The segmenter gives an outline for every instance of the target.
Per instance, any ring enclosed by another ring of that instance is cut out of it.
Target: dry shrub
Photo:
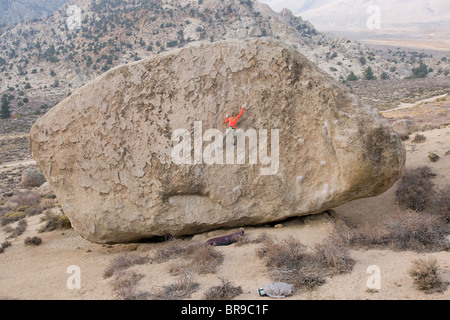
[[[42,243],[42,239],[40,237],[34,236],[36,237],[28,237],[24,240],[24,244],[28,246],[38,246]]]
[[[442,250],[450,247],[446,237],[449,231],[441,219],[437,216],[413,211],[409,210],[393,216],[393,219],[388,223],[386,227],[389,239],[394,249],[403,250],[427,251]]]
[[[60,230],[67,229],[71,228],[71,223],[67,216],[65,215],[58,215],[50,213],[46,213],[44,217],[41,218],[41,221],[46,223],[38,230],[39,233],[48,232],[56,230]]]
[[[410,140],[409,139],[410,137],[408,133],[400,133],[399,135],[401,140],[404,141]]]
[[[16,222],[24,218],[25,218],[25,213],[21,211],[16,211],[18,212],[9,212],[2,217],[0,221],[1,226],[5,226],[12,223]]]
[[[191,247],[193,244],[185,243],[187,242],[176,238],[170,238],[169,240],[164,242],[160,244],[153,250],[151,255],[152,261],[156,262],[161,263],[182,255],[187,251],[192,251]]]
[[[261,243],[268,239],[269,235],[268,237],[267,233],[264,232],[260,234],[255,238],[253,239],[246,234],[238,238],[239,239],[235,242],[235,246],[241,246],[246,244],[250,244]]]
[[[414,261],[411,267],[408,272],[411,277],[413,278],[414,282],[418,289],[423,291],[428,294],[444,292],[448,286],[448,282],[444,281],[440,278],[440,269],[438,264],[436,258],[432,257],[427,259],[419,259]]]
[[[434,184],[430,179],[436,175],[432,173],[430,166],[422,166],[414,169],[407,169],[404,176],[402,177],[399,185],[396,191],[396,199],[402,204],[413,210],[422,211],[430,204],[433,193],[433,188]]]
[[[330,237],[322,243],[317,245],[311,251],[298,240],[292,238],[276,243],[272,239],[268,239],[264,242],[263,247],[257,251],[258,256],[265,259],[266,265],[270,270],[272,279],[275,281],[287,282],[299,289],[312,289],[325,283],[325,277],[337,274],[350,272],[354,264],[354,260],[350,258],[348,249],[343,241],[338,237]]]
[[[434,214],[437,214],[441,216],[447,223],[450,222],[450,187],[446,187],[438,191],[435,195],[432,202],[432,207],[430,211]]]
[[[0,207],[0,217],[7,213],[12,211],[14,209],[9,205],[5,205],[5,204],[1,206]]]
[[[285,240],[278,243],[274,242],[273,238],[269,238],[263,243],[263,247],[257,251],[259,257],[264,257],[267,267],[277,269],[282,268],[293,269],[298,267],[307,254],[307,247],[303,245],[300,241],[292,237]]]
[[[0,247],[0,253],[3,253],[6,248],[12,245],[11,244],[9,241],[6,241],[2,243]]]
[[[442,124],[436,123],[432,123],[426,122],[428,123],[425,123],[421,126],[420,131],[430,131],[436,129],[440,129]]]
[[[449,231],[444,222],[440,217],[424,213],[420,213],[411,210],[400,212],[392,217],[384,226],[371,226],[367,225],[363,227],[353,229],[347,232],[339,231],[337,233],[345,242],[352,246],[369,247],[388,247],[398,250],[431,251],[436,251],[448,249],[450,245],[446,238]]]
[[[327,274],[331,275],[347,273],[351,271],[355,262],[350,256],[349,250],[347,246],[336,234],[332,234],[332,235],[328,237],[321,243],[317,244],[314,248],[315,257],[323,268],[327,270]]]
[[[204,243],[206,244],[200,244],[195,251],[188,256],[191,258],[191,263],[188,264],[188,267],[201,274],[215,273],[218,266],[222,263],[224,258],[222,254],[216,250],[212,245]]]
[[[422,143],[426,141],[426,137],[424,135],[420,134],[416,134],[413,139],[412,142],[415,143]]]
[[[135,287],[139,280],[145,277],[141,274],[138,274],[134,272],[125,272],[121,271],[117,275],[112,282],[112,286],[114,294],[119,298],[123,300],[135,300],[136,298]]]
[[[172,239],[165,242],[153,250],[151,257],[153,262],[164,262],[174,258],[183,258],[184,260],[183,264],[171,269],[171,274],[179,274],[184,269],[189,269],[200,274],[215,273],[217,268],[223,261],[223,254],[217,251],[216,248],[206,243],[184,241],[177,239]]]
[[[28,216],[32,216],[40,214],[43,212],[44,208],[40,206],[32,206],[27,208],[24,213]]]
[[[1,244],[1,248],[5,249],[6,248],[12,245],[11,244],[9,241],[6,241]]]
[[[150,259],[146,256],[140,255],[136,253],[125,252],[120,254],[111,261],[109,266],[105,269],[104,274],[104,278],[108,278],[112,276],[115,272],[124,270],[134,265],[147,263]]]
[[[367,247],[382,247],[387,245],[391,242],[384,228],[370,225],[366,223],[364,226],[357,228],[345,233],[341,231],[338,231],[348,244],[352,246]]]
[[[148,293],[146,294],[150,299],[159,300],[180,300],[185,298],[189,298],[191,294],[198,290],[199,285],[194,279],[193,272],[189,270],[185,270],[179,277],[178,282],[168,285],[164,286],[158,290],[155,294]]]
[[[7,238],[11,238],[19,236],[26,230],[27,224],[26,220],[22,219],[23,220],[20,220],[17,226],[13,229],[11,235]]]
[[[209,288],[205,294],[205,299],[208,300],[230,300],[235,297],[239,295],[243,292],[242,288],[239,286],[237,287],[232,285],[231,282],[221,277],[220,280],[221,280],[221,284],[220,285]]]
[[[18,208],[19,207],[26,206],[36,206],[40,204],[42,198],[40,194],[32,192],[27,193],[23,192],[17,194],[13,196],[12,201],[17,203]]]

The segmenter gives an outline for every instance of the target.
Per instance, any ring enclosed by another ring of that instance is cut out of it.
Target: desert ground
[[[74,299],[91,300],[96,299],[155,298],[169,286],[180,282],[187,269],[180,268],[188,259],[184,256],[159,259],[167,242],[160,239],[146,242],[110,245],[92,243],[84,239],[72,228],[64,229],[58,228],[48,232],[39,232],[46,223],[42,218],[51,213],[58,216],[63,215],[56,199],[48,194],[41,200],[46,203],[42,212],[35,215],[26,215],[23,219],[0,227],[0,241],[10,243],[0,255],[0,298],[5,299]],[[350,230],[368,225],[381,226],[405,209],[396,200],[397,182],[391,189],[376,197],[352,201],[322,214],[295,218],[267,225],[244,227],[245,239],[250,240],[212,248],[223,257],[214,269],[207,272],[189,271],[188,282],[197,284],[190,294],[171,295],[165,298],[203,299],[210,288],[221,284],[221,278],[242,289],[233,298],[243,300],[263,300],[272,298],[259,296],[257,289],[274,281],[265,259],[258,254],[263,246],[262,235],[277,242],[294,238],[298,240],[309,249],[322,242],[336,230]],[[418,289],[408,271],[416,259],[435,257],[440,268],[440,277],[443,282],[450,282],[450,256],[447,249],[427,250],[400,250],[387,247],[350,247],[348,253],[354,263],[348,272],[326,276],[322,284],[312,289],[297,288],[293,295],[284,299],[291,300],[325,299],[424,300],[446,300],[450,298],[450,288],[440,292],[428,293]],[[407,151],[406,170],[427,164],[436,175],[432,180],[437,191],[449,185],[450,169],[450,98],[441,94],[437,97],[381,113],[391,122],[401,118],[417,121],[421,129],[404,142]],[[37,193],[37,188],[26,189],[21,186],[21,172],[26,168],[36,166],[28,153],[21,148],[23,135],[19,132],[11,136],[4,135],[1,139],[17,139],[18,151],[9,145],[8,153],[15,155],[9,158],[3,157],[0,166],[0,208],[14,207],[13,199],[17,193]],[[235,232],[239,229],[213,231],[176,240],[186,244],[202,243],[211,238]],[[138,263],[132,263],[106,277],[106,271],[118,259],[128,256],[143,259]],[[372,290],[369,283],[372,275],[370,265],[379,267],[380,287]],[[70,266],[78,266],[80,271],[79,288],[70,285],[72,275]],[[42,240],[41,245],[26,245],[24,240],[37,236]],[[26,220],[26,229],[18,234],[13,232],[22,220]],[[425,141],[418,143],[412,142],[416,133],[425,136]],[[433,163],[429,157],[429,151],[441,157]],[[6,149],[2,149],[2,154],[6,154]]]

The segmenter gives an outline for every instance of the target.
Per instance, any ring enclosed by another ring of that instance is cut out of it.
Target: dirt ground
[[[6,299],[117,299],[112,289],[112,278],[104,279],[103,274],[111,260],[122,252],[134,251],[145,256],[149,254],[159,243],[140,243],[116,245],[99,245],[84,240],[72,229],[40,233],[36,232],[43,223],[40,218],[43,214],[26,218],[29,225],[23,234],[10,240],[11,244],[0,256],[0,297]],[[297,300],[316,299],[450,299],[450,289],[442,293],[426,294],[416,289],[407,271],[414,260],[420,257],[432,256],[436,258],[441,269],[442,280],[450,281],[450,256],[448,252],[420,253],[409,251],[397,252],[390,250],[357,250],[351,249],[351,256],[356,262],[350,273],[327,278],[325,284],[312,291],[300,291],[285,299]],[[292,236],[308,246],[312,246],[327,237],[337,224],[353,226],[384,221],[399,208],[395,200],[395,186],[379,196],[350,202],[335,209],[334,215],[326,214],[292,219],[276,226],[252,227],[245,228],[246,235],[253,239],[265,233],[279,240]],[[266,266],[256,253],[261,244],[253,243],[240,246],[234,244],[217,248],[225,257],[215,274],[195,275],[195,280],[201,287],[191,295],[189,299],[203,299],[206,290],[212,286],[220,284],[220,276],[234,284],[242,287],[243,292],[235,299],[271,299],[266,297],[260,297],[257,292],[258,288],[271,282]],[[450,155],[445,155],[450,148],[450,127],[423,132],[426,137],[425,143],[415,144],[410,141],[405,141],[407,153],[407,168],[425,164],[430,166],[437,175],[433,181],[438,188],[448,184],[450,173]],[[168,273],[169,268],[180,261],[176,259],[161,263],[149,263],[133,266],[129,270],[144,275],[137,284],[136,290],[151,292],[159,289],[163,286],[176,282],[177,277]],[[368,267],[374,265],[380,267],[381,289],[371,294],[367,289],[367,282],[372,273],[368,273]],[[72,273],[67,273],[69,267],[74,265],[80,268],[81,289],[69,289],[67,282]],[[233,230],[219,230],[195,236],[193,240],[203,240],[237,231]],[[24,246],[24,239],[36,235],[42,238],[42,244],[38,246]],[[429,150],[436,153],[442,158],[436,162],[431,162],[428,158]],[[8,234],[3,227],[0,231],[0,241],[4,241]]]

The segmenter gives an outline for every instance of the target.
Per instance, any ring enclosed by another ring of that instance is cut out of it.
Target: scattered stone
[[[29,168],[22,171],[22,183],[23,187],[27,188],[34,187],[39,187],[46,182],[46,180],[40,169]]]
[[[429,152],[428,155],[429,159],[433,162],[437,162],[440,158],[438,155],[432,152]]]
[[[46,180],[46,182],[41,185],[41,186],[37,188],[35,192],[36,192],[42,196],[45,197],[53,196],[54,194],[51,188],[49,183]]]
[[[417,123],[411,120],[404,119],[400,119],[392,123],[392,126],[395,131],[400,134],[404,134],[408,135],[419,130],[419,127]]]

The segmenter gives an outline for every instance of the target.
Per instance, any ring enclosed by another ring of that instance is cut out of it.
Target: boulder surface
[[[398,135],[377,111],[364,104],[345,86],[335,81],[292,47],[272,39],[259,38],[247,40],[230,40],[174,50],[110,70],[92,82],[78,89],[37,121],[31,129],[31,147],[33,155],[75,229],[88,240],[100,243],[128,242],[156,236],[193,234],[218,228],[263,224],[297,216],[319,213],[354,199],[376,196],[389,188],[399,178],[405,162],[405,150]],[[233,147],[233,134],[221,145],[226,115],[240,110],[243,104],[248,104],[237,124],[237,146]]]

